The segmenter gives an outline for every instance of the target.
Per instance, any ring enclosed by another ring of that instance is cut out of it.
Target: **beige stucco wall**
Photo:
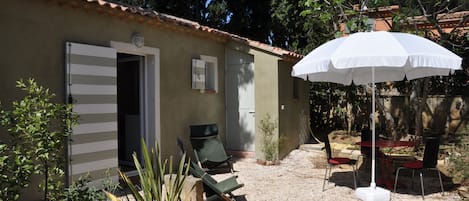
[[[0,100],[3,105],[8,106],[12,100],[18,99],[21,95],[15,87],[15,81],[19,79],[33,77],[41,84],[49,88],[57,94],[57,101],[64,102],[65,46],[66,41],[109,47],[111,41],[116,41],[130,43],[131,34],[139,31],[145,38],[145,45],[160,49],[160,68],[161,134],[161,143],[162,153],[164,157],[177,154],[176,137],[181,137],[186,143],[186,147],[190,146],[189,139],[189,125],[201,123],[218,123],[221,135],[225,134],[224,81],[224,44],[209,39],[194,36],[184,33],[169,31],[155,25],[150,26],[120,18],[97,13],[92,9],[72,8],[45,1],[4,1],[0,10],[0,38],[2,46],[0,50]],[[198,91],[191,89],[191,60],[201,55],[213,56],[218,58],[218,93],[211,93],[203,94]],[[35,200],[30,197],[26,200]]]

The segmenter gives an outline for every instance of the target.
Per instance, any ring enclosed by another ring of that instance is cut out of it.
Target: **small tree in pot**
[[[271,114],[267,113],[264,118],[260,120],[260,124],[259,128],[262,132],[263,133],[262,144],[262,150],[264,154],[264,157],[265,161],[259,160],[257,161],[260,163],[266,165],[270,165],[277,164],[278,162],[278,146],[279,142],[278,138],[275,134],[275,131],[278,127],[278,123],[276,120],[272,120]]]

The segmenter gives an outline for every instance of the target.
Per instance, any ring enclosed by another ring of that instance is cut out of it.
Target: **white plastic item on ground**
[[[386,189],[379,187],[375,187],[371,186],[369,187],[361,187],[356,189],[355,194],[357,197],[358,198],[364,201],[389,201],[390,199],[390,191]]]

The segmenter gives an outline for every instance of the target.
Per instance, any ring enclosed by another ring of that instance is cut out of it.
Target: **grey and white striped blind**
[[[73,111],[79,114],[79,125],[74,128],[69,148],[70,163],[69,166],[69,174],[71,182],[76,181],[79,177],[89,173],[93,180],[98,180],[104,178],[106,170],[110,169],[111,175],[117,175],[118,161],[117,109],[117,58],[116,50],[111,48],[67,42],[66,45],[66,70],[67,94],[73,101]]]

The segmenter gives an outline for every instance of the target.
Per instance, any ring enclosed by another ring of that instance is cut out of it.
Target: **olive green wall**
[[[279,82],[280,84],[278,88],[279,92],[279,134],[280,138],[279,155],[280,159],[284,157],[292,150],[298,147],[301,140],[302,135],[300,135],[303,121],[301,120],[301,116],[309,117],[309,91],[308,82],[291,76],[291,71],[294,64],[289,62],[279,61]],[[296,79],[297,87],[297,92],[298,98],[294,98],[293,93],[293,83]]]
[[[283,158],[293,149],[299,147],[300,125],[300,114],[309,116],[309,95],[308,97],[309,90],[308,83],[300,79],[297,81],[298,85],[298,99],[293,98],[293,78],[291,75],[291,70],[294,63],[282,61],[280,56],[258,49],[241,44],[232,42],[226,45],[233,49],[254,55],[255,75],[255,101],[256,151],[256,158],[260,159],[264,159],[264,155],[262,151],[262,132],[259,128],[260,122],[267,114],[271,114],[272,120],[278,121],[278,128],[276,131],[276,137],[280,139],[279,154],[279,158]],[[281,109],[282,105],[284,109]]]
[[[142,34],[145,38],[145,46],[159,48],[160,58],[160,103],[161,143],[162,153],[164,157],[177,154],[176,137],[181,137],[185,143],[186,149],[190,149],[189,136],[189,124],[217,123],[220,131],[220,139],[225,140],[225,128],[226,128],[224,71],[225,63],[225,46],[238,46],[232,49],[241,49],[247,53],[254,55],[256,103],[256,154],[262,158],[258,125],[260,120],[268,113],[280,122],[280,133],[294,140],[286,140],[287,148],[281,148],[281,155],[295,145],[294,132],[295,122],[287,123],[291,117],[293,120],[298,112],[294,101],[283,100],[284,94],[291,94],[290,89],[277,88],[281,82],[291,83],[290,79],[290,66],[279,63],[280,57],[271,53],[234,42],[227,44],[220,43],[210,39],[167,30],[155,25],[148,25],[128,20],[124,17],[111,16],[97,13],[94,7],[99,5],[92,4],[91,8],[73,8],[46,1],[33,1],[19,0],[2,2],[0,10],[0,39],[2,47],[0,49],[0,100],[3,105],[8,107],[11,101],[19,98],[23,95],[15,88],[15,81],[19,79],[33,77],[41,84],[49,88],[57,94],[57,101],[64,102],[65,87],[64,82],[65,70],[65,41],[109,47],[111,41],[129,43],[132,33],[137,32]],[[202,93],[191,89],[191,59],[197,58],[201,55],[213,56],[218,58],[218,93]],[[280,103],[286,105],[288,113],[283,117],[285,111],[279,111]],[[4,132],[0,135],[5,136]]]
[[[278,98],[279,97],[278,90],[276,86],[278,86],[278,67],[277,65],[279,57],[254,49],[250,49],[249,53],[254,55],[255,75],[255,110],[256,142],[256,157],[260,159],[264,159],[264,155],[262,151],[263,147],[262,142],[263,134],[259,127],[260,121],[269,113],[274,121],[279,119],[278,104],[279,103]],[[278,137],[278,128],[276,131],[276,137]]]
[[[145,38],[145,46],[159,48],[160,54],[161,145],[165,156],[176,153],[176,135],[188,140],[189,130],[188,126],[192,124],[213,122],[218,124],[222,135],[225,127],[224,96],[224,44],[215,42],[211,40],[170,31],[154,26],[148,26],[116,17],[98,14],[96,12],[57,6],[56,4],[39,1],[8,1],[3,4],[0,13],[0,24],[4,27],[0,33],[2,44],[0,51],[0,76],[1,102],[5,104],[21,96],[14,87],[16,79],[34,77],[42,84],[56,92],[59,101],[64,101],[64,74],[65,42],[68,41],[109,47],[110,41],[116,41],[130,43],[131,34],[139,31]],[[196,90],[191,90],[191,59],[197,58],[201,55],[218,57],[218,93],[209,93],[203,94]]]
[[[273,120],[278,120],[278,108],[279,98],[278,89],[274,86],[278,86],[278,60],[281,58],[276,55],[235,42],[227,43],[227,47],[240,51],[245,52],[254,56],[254,60],[255,98],[255,154],[257,159],[264,159],[264,155],[262,151],[263,147],[262,143],[263,135],[259,128],[260,122],[267,114],[270,114]],[[276,137],[278,137],[278,128],[276,131]]]
[[[93,9],[77,9],[43,1],[19,1],[4,1],[0,10],[0,38],[2,46],[0,50],[0,102],[6,106],[13,100],[20,98],[22,94],[15,88],[15,81],[19,79],[33,77],[41,84],[49,88],[57,94],[57,101],[64,102],[65,46],[66,41],[109,47],[111,41],[130,43],[131,34],[139,31],[145,38],[145,46],[160,48],[160,67],[161,147],[164,158],[177,154],[176,137],[180,136],[186,143],[186,148],[189,148],[189,125],[203,123],[218,123],[220,131],[220,138],[224,139],[225,122],[224,69],[224,44],[208,39],[170,31],[154,25],[150,26],[120,18],[96,13]],[[211,93],[203,94],[198,91],[191,89],[191,59],[197,58],[201,55],[213,56],[218,58],[218,93]]]

